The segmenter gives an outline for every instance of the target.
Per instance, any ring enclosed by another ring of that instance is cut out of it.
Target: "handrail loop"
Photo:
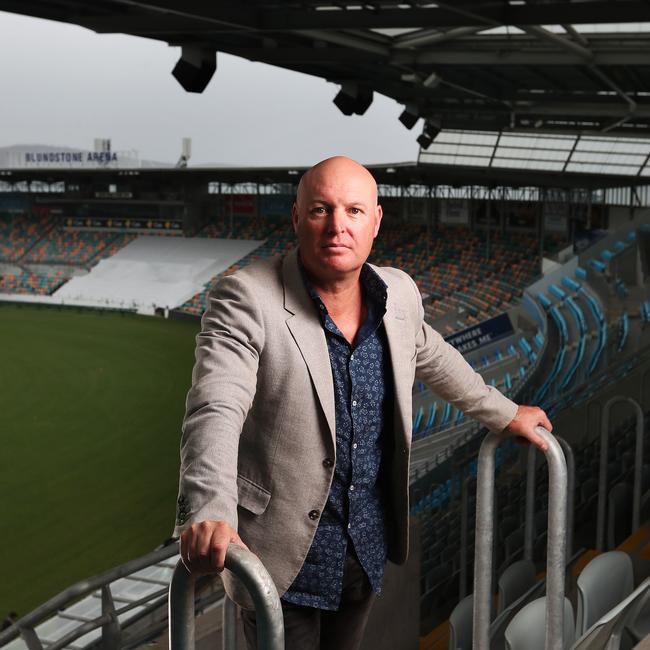
[[[530,445],[528,448],[525,511],[524,546],[524,559],[533,560],[534,530],[534,510],[536,486],[536,447]],[[572,448],[564,438],[556,435],[556,439],[560,444],[564,454],[567,466],[567,518],[566,551],[567,557],[571,557],[573,550],[574,508],[575,476],[575,458]]]
[[[604,550],[605,542],[605,531],[606,503],[609,431],[610,415],[612,407],[618,402],[627,402],[633,407],[636,417],[636,436],[633,499],[633,511],[632,530],[636,530],[640,524],[641,493],[642,487],[643,441],[644,416],[642,408],[636,400],[630,397],[619,395],[611,398],[603,405],[600,444],[600,460],[598,498],[596,548],[598,550]]]
[[[547,561],[546,635],[545,650],[563,650],[563,622],[567,512],[567,468],[564,454],[559,442],[543,427],[537,426],[535,430],[547,445],[545,454],[549,467],[549,487]],[[487,435],[480,448],[478,462],[477,506],[475,545],[473,636],[473,650],[489,650],[489,631],[491,607],[493,539],[494,535],[495,454],[497,446],[510,435],[504,432],[498,433],[492,432]]]
[[[567,518],[566,541],[566,557],[571,558],[573,554],[573,539],[575,511],[575,485],[576,481],[575,462],[575,456],[572,448],[566,440],[562,437],[556,435],[556,438],[560,444],[564,453],[567,467]]]
[[[284,650],[284,621],[279,597],[274,583],[260,560],[253,553],[231,543],[228,548],[225,560],[225,567],[237,575],[248,591],[255,605],[257,624],[257,650]],[[196,578],[188,572],[180,560],[173,573],[169,591],[169,632],[170,650],[194,650],[195,642],[194,589]],[[229,624],[232,619],[232,608],[224,602],[224,623]],[[235,638],[229,630],[224,630],[224,639]]]

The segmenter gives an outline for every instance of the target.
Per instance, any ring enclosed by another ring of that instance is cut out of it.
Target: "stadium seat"
[[[542,597],[531,602],[518,612],[512,620],[505,633],[506,650],[544,650],[546,633],[545,625],[546,613],[546,598]],[[573,611],[570,601],[565,597],[564,602],[564,616],[563,645],[566,649],[572,644],[575,638],[575,632]]]
[[[577,604],[576,629],[578,636],[582,635],[599,619],[633,591],[633,568],[631,559],[627,554],[619,551],[611,551],[597,556],[589,562],[579,575],[577,582],[578,593]]]
[[[498,602],[497,613],[500,613],[510,605],[517,600],[535,584],[535,566],[531,560],[522,559],[508,566],[498,579],[498,591],[499,597]]]
[[[618,650],[621,645],[621,640],[626,628],[636,643],[647,635],[645,631],[649,622],[647,614],[648,603],[650,602],[650,578],[648,578],[628,596],[603,615],[576,641],[570,650]]]

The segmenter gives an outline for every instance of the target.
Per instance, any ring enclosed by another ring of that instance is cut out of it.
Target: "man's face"
[[[370,254],[372,243],[378,232],[382,214],[381,207],[377,205],[376,185],[370,173],[358,164],[346,158],[332,158],[314,167],[303,177],[292,213],[293,224],[299,243],[302,263],[315,278],[325,281],[340,280],[359,270]]]

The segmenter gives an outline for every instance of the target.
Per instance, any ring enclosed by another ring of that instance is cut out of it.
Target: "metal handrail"
[[[18,620],[11,626],[0,633],[0,648],[20,635],[31,650],[40,650],[43,646],[34,628],[72,602],[97,590],[102,590],[102,615],[82,624],[48,647],[57,648],[63,647],[91,631],[102,627],[102,637],[114,641],[118,638],[121,627],[117,619],[118,615],[133,608],[135,604],[131,603],[119,608],[115,608],[110,597],[110,583],[134,573],[151,565],[169,558],[178,553],[178,544],[171,544],[98,575],[80,581],[61,592]],[[160,604],[158,592],[141,601],[150,601],[153,597],[155,604]],[[105,643],[104,648],[119,647]]]
[[[525,513],[524,558],[533,561],[534,528],[534,509],[536,485],[536,447],[531,445],[528,450]],[[575,477],[575,458],[572,448],[564,438],[556,435],[556,439],[560,444],[564,454],[567,466],[567,492],[568,496],[567,507],[567,529],[566,554],[571,557],[573,549],[574,507]]]
[[[564,453],[567,466],[567,508],[566,541],[566,556],[570,558],[573,553],[573,540],[575,509],[575,456],[572,448],[566,440],[562,437],[556,435],[556,438],[560,444]]]
[[[535,430],[547,445],[545,454],[549,467],[549,495],[547,553],[546,650],[563,650],[563,622],[567,509],[567,469],[565,457],[559,442],[544,427],[538,426]],[[478,463],[477,507],[474,580],[473,650],[489,650],[489,631],[491,607],[493,547],[494,529],[495,455],[497,446],[511,434],[504,432],[498,433],[492,432],[487,435],[480,448]]]
[[[636,439],[633,496],[633,511],[632,530],[636,530],[640,524],[640,517],[642,482],[643,444],[643,435],[644,417],[642,408],[637,401],[630,397],[619,395],[609,399],[603,407],[600,446],[600,461],[598,499],[596,544],[597,550],[604,550],[606,503],[609,427],[611,409],[617,402],[627,402],[633,407],[636,417]]]
[[[248,591],[255,605],[257,624],[257,650],[284,650],[284,624],[282,610],[276,587],[261,561],[253,553],[231,543],[228,548],[225,560],[225,567],[237,575]],[[170,650],[194,650],[195,644],[194,588],[197,576],[190,574],[180,560],[173,573],[169,591],[169,634]],[[232,608],[224,601],[224,623],[229,626],[232,621]],[[230,630],[224,630],[224,637],[230,644],[235,637]]]

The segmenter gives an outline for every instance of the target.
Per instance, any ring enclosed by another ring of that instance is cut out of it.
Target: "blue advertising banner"
[[[455,347],[459,352],[464,353],[480,348],[502,338],[513,334],[514,330],[510,319],[508,313],[504,313],[500,315],[463,330],[445,338],[445,341]]]

